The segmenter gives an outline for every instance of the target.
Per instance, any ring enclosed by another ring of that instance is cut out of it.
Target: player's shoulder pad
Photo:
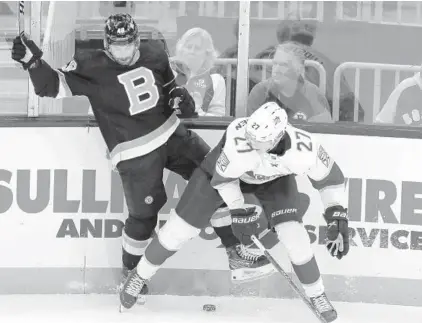
[[[151,40],[141,42],[139,48],[140,52],[153,52],[159,54],[157,55],[162,55],[164,54],[169,57],[168,52],[168,51],[165,44],[162,40],[149,39]]]
[[[155,59],[156,60],[169,60],[169,57],[167,53],[163,47],[151,44],[152,43],[147,43],[145,44],[141,44],[139,48],[141,56],[147,56]]]
[[[95,51],[81,52],[77,52],[71,61],[60,69],[64,72],[71,72],[73,71],[82,72],[88,68],[88,67],[92,67],[99,63],[105,59],[106,59],[106,53],[102,50],[93,50]]]

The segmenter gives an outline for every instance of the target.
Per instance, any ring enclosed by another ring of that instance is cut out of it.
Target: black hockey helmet
[[[105,28],[105,41],[108,45],[116,43],[124,45],[134,43],[132,42],[138,41],[138,27],[134,19],[128,14],[114,14],[109,17],[106,21]]]
[[[112,58],[118,63],[124,65],[130,64],[139,48],[140,44],[138,26],[132,17],[128,14],[113,14],[106,21],[105,27],[104,46],[105,49]]]

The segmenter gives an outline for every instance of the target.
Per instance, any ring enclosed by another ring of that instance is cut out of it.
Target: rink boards
[[[97,128],[0,128],[2,158],[0,170],[0,293],[112,293],[118,277],[121,251],[120,239],[122,226],[126,213],[119,179],[105,157],[105,147]],[[422,305],[422,263],[421,259],[422,237],[422,141],[415,139],[319,134],[318,136],[331,156],[338,162],[348,179],[348,194],[352,233],[352,247],[349,255],[340,261],[329,256],[323,245],[325,224],[322,218],[322,206],[318,192],[313,190],[307,178],[298,178],[299,190],[311,197],[311,204],[304,219],[324,278],[326,287],[333,300],[415,305]],[[226,255],[211,228],[206,228],[200,235],[166,263],[153,280],[151,288],[154,294],[191,295],[233,295],[271,297],[294,297],[282,278],[276,275],[258,282],[236,286],[230,282]],[[179,176],[166,173],[164,177],[169,200],[160,214],[161,226],[171,214],[186,184]],[[222,130],[196,130],[213,147],[221,137]],[[292,270],[281,245],[273,247],[273,253],[288,272]],[[270,234],[262,240],[271,248],[277,241],[275,236]]]

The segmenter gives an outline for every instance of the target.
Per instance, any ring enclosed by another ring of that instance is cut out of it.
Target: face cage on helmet
[[[138,33],[136,29],[134,33],[134,34],[129,37],[124,37],[123,39],[113,36],[109,35],[106,30],[105,33],[105,43],[106,41],[107,45],[111,45],[115,43],[119,43],[123,45],[126,44],[130,44],[134,42],[139,42],[139,38],[140,38]]]

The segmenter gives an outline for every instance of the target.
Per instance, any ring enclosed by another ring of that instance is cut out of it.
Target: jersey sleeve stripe
[[[323,190],[327,187],[334,186],[342,184],[344,184],[345,180],[344,176],[342,172],[336,162],[333,162],[330,172],[325,177],[320,180],[315,180],[310,177],[309,178],[313,187],[319,191]]]
[[[231,225],[232,222],[230,212],[228,208],[226,208],[228,207],[217,210],[216,212],[211,219],[210,222],[213,227],[220,227],[227,226]]]
[[[175,76],[172,80],[163,85],[163,87],[167,87],[173,83],[176,79],[176,78]]]
[[[179,125],[180,121],[175,112],[160,126],[160,127],[144,136],[135,139],[130,141],[120,143],[116,145],[110,154],[110,159],[114,168],[120,161],[122,161],[130,159],[145,155],[153,151],[166,143],[170,137],[175,131]]]
[[[345,180],[344,176],[337,163],[333,162],[331,170],[326,177],[320,180],[315,180],[309,177],[311,183],[313,187],[319,191],[325,210],[326,209],[331,206],[340,205],[347,208],[347,204],[345,200]]]
[[[57,73],[59,78],[59,90],[57,95],[56,98],[57,99],[74,96],[73,95],[72,92],[66,80],[66,77],[64,73],[59,70],[56,70]]]
[[[232,182],[238,181],[238,178],[231,178],[220,175],[220,174],[217,167],[215,172],[211,180],[211,186],[217,189],[218,187],[226,184]]]

